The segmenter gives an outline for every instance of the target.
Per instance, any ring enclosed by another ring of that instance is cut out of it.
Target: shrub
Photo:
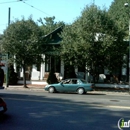
[[[51,70],[48,76],[47,81],[48,84],[58,83],[58,81],[55,74],[53,70]]]
[[[3,86],[4,78],[4,73],[3,69],[0,68],[0,86]]]
[[[16,85],[18,81],[17,73],[14,72],[14,69],[12,65],[9,67],[9,77],[8,84],[11,85]]]

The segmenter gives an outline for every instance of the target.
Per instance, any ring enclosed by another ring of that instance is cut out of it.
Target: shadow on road
[[[97,107],[97,104],[100,105],[102,104],[95,102],[95,106],[94,104],[77,101],[69,100],[67,99],[47,97],[45,95],[41,96],[42,95],[35,96],[37,95],[19,94],[1,94],[0,96],[5,99],[6,102],[8,107],[8,111],[6,113],[2,118],[0,121],[0,130],[53,130],[113,130],[117,130],[117,123],[120,118],[129,118],[130,112],[130,111],[126,110],[118,109],[110,109],[101,107]],[[87,94],[86,96],[86,100],[87,100],[87,96],[92,95],[101,95],[99,94]],[[84,97],[85,95],[76,95],[80,98]],[[64,95],[68,97],[68,94]],[[73,93],[72,96],[76,96]]]
[[[106,95],[105,93],[101,93],[99,92],[100,93],[95,92],[97,93],[92,92],[94,93],[88,92],[84,94],[82,94],[82,96],[93,95]],[[69,95],[69,94],[73,95],[77,95],[78,96],[80,94],[74,93],[67,92],[69,93],[65,92],[66,93],[62,92],[57,92],[52,94],[64,94]]]

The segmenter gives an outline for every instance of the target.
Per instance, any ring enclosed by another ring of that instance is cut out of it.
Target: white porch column
[[[88,83],[90,75],[89,72],[86,72],[85,75],[85,79]],[[88,70],[88,67],[86,65],[86,70]]]
[[[76,77],[78,72],[78,67],[75,67],[75,71]]]
[[[64,63],[61,59],[61,67],[60,72],[63,79],[64,77]]]
[[[14,65],[14,72],[17,72],[17,69],[15,61],[13,67]],[[16,56],[14,54],[14,59],[16,59]]]
[[[40,76],[40,80],[43,80],[45,72],[45,62],[44,63],[41,63]],[[45,61],[45,55],[42,54],[42,57],[44,61]]]

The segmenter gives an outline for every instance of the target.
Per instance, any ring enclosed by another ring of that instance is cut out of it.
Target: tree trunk
[[[26,75],[25,70],[26,68],[24,63],[23,66],[23,87],[26,88],[27,88],[26,83]]]

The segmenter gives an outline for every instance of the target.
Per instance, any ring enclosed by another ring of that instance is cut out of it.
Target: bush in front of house
[[[0,68],[0,86],[3,86],[4,80],[4,72],[2,68]]]
[[[11,85],[16,85],[18,81],[17,73],[13,71],[15,70],[14,69],[12,65],[9,67],[9,77],[8,84]]]
[[[48,85],[49,84],[58,83],[58,81],[55,74],[53,70],[52,69],[49,73],[47,80]]]

